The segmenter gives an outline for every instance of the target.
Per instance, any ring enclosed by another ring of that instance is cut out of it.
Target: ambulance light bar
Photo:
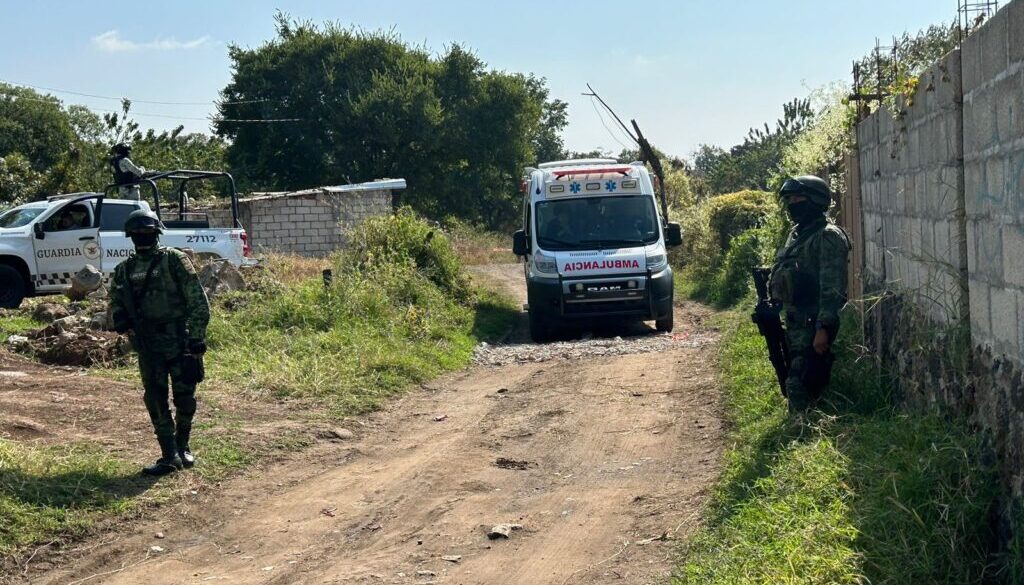
[[[565,176],[598,174],[609,173],[620,173],[624,175],[628,175],[631,168],[623,166],[623,167],[582,168],[576,169],[555,171],[552,173],[555,178],[560,178]]]

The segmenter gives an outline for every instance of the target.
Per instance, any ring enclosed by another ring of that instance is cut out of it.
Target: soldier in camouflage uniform
[[[834,356],[830,350],[839,330],[839,313],[847,298],[847,258],[851,246],[844,231],[829,221],[825,214],[832,200],[830,189],[825,181],[815,176],[803,176],[786,180],[779,193],[788,214],[795,224],[784,247],[778,253],[771,272],[770,287],[772,300],[781,303],[788,345],[790,362],[785,386],[791,412],[800,412],[812,406],[828,381]]]
[[[116,267],[111,288],[111,313],[117,332],[132,332],[133,345],[138,354],[140,371],[144,389],[144,401],[161,448],[161,456],[154,465],[143,468],[143,474],[164,475],[195,464],[189,445],[192,423],[196,409],[195,388],[201,377],[195,367],[205,350],[205,334],[210,315],[208,300],[191,261],[179,250],[157,245],[164,226],[153,212],[140,210],[132,213],[126,221],[125,231],[135,245],[135,254]],[[171,381],[176,422],[170,410],[168,377]]]

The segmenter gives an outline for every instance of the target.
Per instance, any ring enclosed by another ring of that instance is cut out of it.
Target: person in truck
[[[152,211],[140,210],[129,214],[124,229],[135,245],[135,254],[116,267],[112,283],[110,306],[115,332],[132,334],[132,344],[138,355],[139,368],[144,388],[144,399],[161,451],[161,457],[152,465],[142,469],[145,475],[162,476],[194,465],[195,459],[189,446],[193,420],[197,405],[195,396],[196,386],[203,378],[202,356],[206,350],[205,336],[210,316],[209,302],[191,261],[179,250],[157,245],[164,228],[162,221]],[[175,412],[173,416],[170,409],[168,377],[170,378]]]
[[[147,172],[145,168],[137,165],[129,158],[132,149],[129,144],[121,142],[111,148],[112,156],[110,162],[113,173],[113,182],[119,186],[120,197],[124,199],[140,200],[140,190],[138,182],[146,176]]]

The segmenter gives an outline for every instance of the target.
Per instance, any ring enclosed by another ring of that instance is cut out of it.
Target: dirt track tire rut
[[[162,513],[167,519],[142,520],[110,544],[97,547],[61,569],[35,576],[34,583],[65,584],[97,575],[83,583],[132,584],[232,583],[245,584],[420,583],[539,585],[641,583],[661,581],[670,573],[673,543],[695,527],[709,487],[718,472],[723,441],[714,371],[716,335],[701,325],[707,311],[681,306],[676,314],[676,342],[651,352],[478,366],[442,378],[391,403],[385,410],[366,417],[353,440],[325,442],[292,459],[185,500]],[[522,285],[518,266],[489,267],[486,272],[509,287]],[[489,540],[487,530],[499,523],[521,524],[507,539]],[[161,555],[149,551],[156,531],[164,533]],[[521,330],[508,343],[520,344]]]

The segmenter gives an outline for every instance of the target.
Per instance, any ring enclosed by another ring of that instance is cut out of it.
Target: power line
[[[604,116],[598,108],[597,104],[593,98],[590,99],[591,103],[602,125],[608,133],[611,138],[617,143],[625,150],[629,150],[629,147],[621,141],[609,127],[605,121]]]
[[[600,103],[613,117],[624,132],[634,143],[639,144],[638,138],[632,134],[632,133],[614,111],[593,89],[588,82],[587,87],[590,93],[584,93],[583,95],[588,96],[592,98],[596,98]]]
[[[0,83],[5,83],[11,85],[38,90],[47,91],[92,98],[119,101],[126,99],[134,103],[157,105],[207,106],[220,104],[221,105],[237,105],[272,102],[277,100],[266,99],[250,100],[229,101],[223,102],[212,101],[204,102],[183,102],[163,101],[145,100],[122,97],[107,96],[48,87],[31,85],[4,80],[0,80]]]
[[[135,112],[129,111],[129,116],[152,117],[176,120],[203,121],[229,123],[265,123],[298,122],[303,120],[299,118],[259,119],[222,119],[211,117],[206,118],[141,112]],[[36,98],[0,93],[0,97],[11,97],[16,100],[22,100],[53,104],[56,98],[48,99]],[[123,111],[83,106],[92,111],[106,113],[123,114]]]

